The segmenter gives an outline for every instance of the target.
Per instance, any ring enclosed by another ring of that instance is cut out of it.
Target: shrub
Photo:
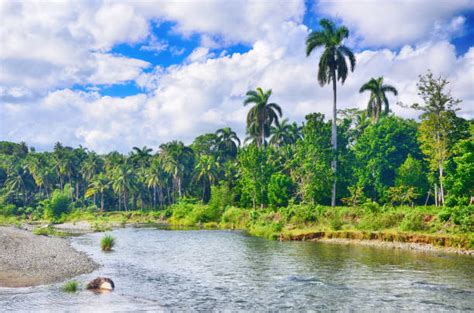
[[[223,212],[226,207],[232,205],[232,194],[227,185],[228,184],[221,184],[218,186],[212,186],[211,189],[211,196],[208,205],[213,208],[214,211],[218,211]]]
[[[361,229],[370,230],[380,230],[393,228],[399,225],[401,221],[405,218],[403,213],[395,212],[384,212],[382,213],[374,214],[372,213],[363,215],[358,224],[357,228]]]
[[[115,244],[115,240],[114,237],[109,234],[107,234],[101,239],[101,243],[100,241],[102,251],[111,251]]]
[[[377,213],[380,209],[380,205],[376,202],[371,200],[367,200],[362,206],[365,210],[366,212]]]
[[[221,223],[222,223],[224,227],[241,228],[245,228],[246,225],[250,219],[250,215],[248,211],[246,210],[234,207],[228,207],[224,212],[221,218]]]
[[[52,194],[51,199],[42,201],[42,205],[44,206],[44,215],[45,219],[52,220],[58,219],[63,213],[69,213],[69,207],[71,203],[71,192],[70,188],[67,184],[62,191],[58,189],[54,190]]]
[[[316,210],[312,207],[308,205],[297,205],[291,204],[286,208],[282,209],[282,212],[288,222],[292,224],[300,225],[305,224],[309,222],[317,222],[317,214]]]
[[[17,207],[13,204],[8,204],[4,205],[1,205],[0,208],[0,215],[7,216],[11,216],[16,215],[17,211]]]
[[[405,231],[419,231],[426,230],[427,228],[423,220],[423,216],[424,215],[419,212],[414,212],[407,214],[402,221],[400,225],[400,228]]]
[[[74,281],[68,281],[63,287],[63,291],[73,293],[77,291],[78,289],[78,282]]]

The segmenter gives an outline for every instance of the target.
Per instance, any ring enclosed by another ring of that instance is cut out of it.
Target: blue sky
[[[430,69],[436,74],[448,77],[454,95],[463,100],[460,115],[472,119],[474,107],[474,0],[433,1],[424,0],[370,1],[334,1],[286,0],[264,1],[241,0],[227,1],[97,1],[36,2],[32,1],[0,2],[0,17],[5,26],[0,30],[0,140],[25,141],[41,150],[49,149],[58,141],[74,146],[79,144],[101,152],[116,150],[124,152],[139,144],[154,147],[173,138],[189,143],[200,134],[229,125],[244,136],[246,108],[241,105],[245,91],[259,86],[273,89],[273,100],[282,106],[286,118],[301,122],[306,114],[317,111],[330,114],[331,88],[321,88],[316,82],[318,52],[309,58],[304,55],[304,39],[323,16],[350,27],[351,35],[346,44],[354,50],[357,60],[356,70],[339,90],[339,108],[364,107],[367,100],[357,89],[371,77],[382,76],[399,89],[399,96],[391,98],[393,113],[406,117],[417,118],[418,113],[395,106],[396,101],[408,103],[418,100],[416,90],[416,77]]]

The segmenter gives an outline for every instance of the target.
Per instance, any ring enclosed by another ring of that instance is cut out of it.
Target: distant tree
[[[383,76],[376,78],[371,78],[368,82],[361,86],[359,92],[362,93],[366,91],[370,91],[370,97],[368,103],[367,110],[367,114],[372,117],[373,121],[377,123],[382,113],[387,114],[390,112],[389,106],[389,102],[386,93],[389,92],[393,93],[395,96],[399,94],[395,87],[383,83]],[[384,105],[384,109],[382,112],[382,103]]]
[[[241,142],[236,133],[230,127],[226,127],[216,131],[217,140],[217,148],[219,156],[223,159],[226,160],[230,158],[234,158],[237,156],[238,150],[241,144]]]
[[[279,125],[279,118],[283,115],[279,105],[275,103],[269,103],[269,99],[272,93],[272,90],[263,91],[260,87],[255,90],[247,91],[243,106],[250,104],[254,105],[249,111],[247,115],[247,131],[251,139],[253,139],[258,147],[266,145],[266,139],[270,134],[270,127],[274,124]]]

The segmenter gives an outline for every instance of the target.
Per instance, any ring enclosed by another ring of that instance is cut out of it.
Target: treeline
[[[330,163],[335,156],[331,144],[331,123],[320,113],[308,114],[301,126],[286,120],[279,121],[279,113],[265,121],[260,131],[252,127],[252,116],[249,112],[247,144],[242,145],[236,133],[227,128],[199,136],[188,147],[178,140],[162,144],[156,152],[147,147],[135,148],[127,155],[115,152],[101,156],[83,147],[73,148],[57,143],[52,152],[38,152],[22,143],[0,142],[0,204],[3,208],[20,213],[43,212],[52,201],[61,201],[61,195],[66,194],[76,208],[94,207],[98,210],[130,210],[163,208],[184,198],[194,198],[206,203],[214,191],[228,198],[233,204],[246,208],[287,206],[289,202],[330,205],[334,173]],[[370,201],[391,205],[414,204],[468,204],[473,193],[474,171],[474,123],[457,116],[455,107],[438,106],[439,100],[428,98],[419,122],[398,117],[388,112],[372,119],[365,111],[352,109],[341,111],[337,131],[337,204],[355,206]],[[264,106],[268,109],[271,92],[264,93],[261,89],[248,94],[249,103],[255,104],[250,112],[262,104],[253,96],[263,96]],[[429,74],[421,77],[421,81],[439,85],[445,80],[435,79]],[[449,93],[441,88],[441,93],[435,92],[431,97],[446,97]],[[276,104],[272,104],[273,109],[281,110]],[[69,203],[63,210],[71,209]]]

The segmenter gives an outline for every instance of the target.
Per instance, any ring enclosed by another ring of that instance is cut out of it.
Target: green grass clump
[[[63,287],[63,291],[67,292],[72,293],[76,292],[78,289],[78,282],[76,281],[68,281]]]
[[[73,235],[68,233],[60,231],[54,228],[54,227],[49,226],[47,227],[42,227],[36,228],[31,232],[36,235],[51,236],[64,237]]]
[[[100,243],[102,251],[111,251],[115,244],[115,240],[113,236],[108,234],[102,238]]]

